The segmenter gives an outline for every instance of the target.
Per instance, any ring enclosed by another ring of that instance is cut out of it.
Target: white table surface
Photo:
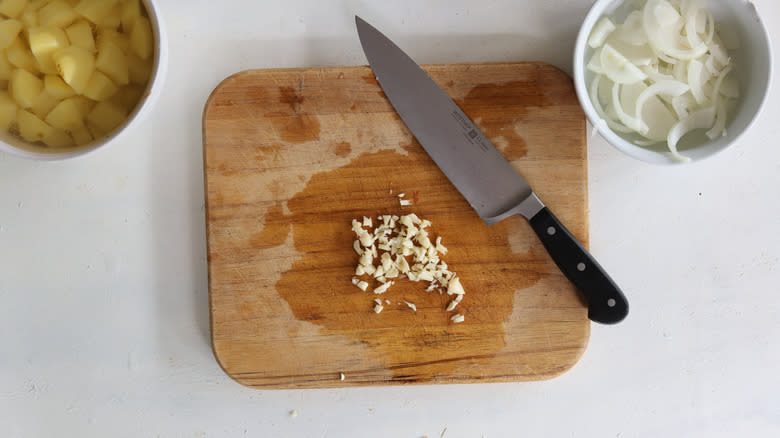
[[[570,71],[574,37],[591,1],[449,0],[283,0],[159,0],[170,38],[170,68],[164,93],[150,117],[116,144],[77,160],[43,164],[0,154],[0,434],[5,437],[351,437],[510,437],[694,437],[779,436],[780,428],[780,138],[780,87],[775,86],[760,119],[735,147],[701,164],[670,168],[647,165],[623,156],[597,136],[589,144],[591,249],[630,297],[631,317],[618,326],[593,326],[589,347],[579,363],[562,377],[546,382],[318,390],[262,391],[243,387],[228,378],[215,363],[209,344],[200,114],[209,92],[228,74],[251,68],[365,64],[351,18],[356,12],[382,29],[421,62],[544,60]],[[780,4],[771,0],[755,1],[771,32],[774,47],[780,47]]]

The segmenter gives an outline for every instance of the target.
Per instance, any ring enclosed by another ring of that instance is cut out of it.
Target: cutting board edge
[[[475,378],[471,375],[460,378],[439,379],[435,378],[409,381],[405,380],[377,380],[373,381],[367,380],[350,382],[348,378],[342,381],[335,376],[318,380],[311,380],[298,383],[293,379],[275,378],[275,381],[263,384],[253,383],[254,379],[250,377],[244,378],[229,371],[229,367],[222,362],[212,331],[210,338],[213,354],[222,371],[230,378],[239,384],[249,388],[261,390],[319,389],[352,388],[375,386],[391,387],[404,386],[430,386],[443,384],[458,385],[477,384],[518,383],[535,382],[551,380],[567,373],[579,363],[588,347],[591,330],[591,321],[585,321],[584,341],[582,345],[570,350],[576,350],[576,357],[554,372],[530,375],[514,375],[494,376],[483,378]]]
[[[270,74],[275,73],[302,72],[321,70],[362,70],[371,71],[370,66],[366,64],[358,65],[336,66],[284,67],[286,68],[251,68],[242,70],[229,75],[222,79],[212,91],[206,101],[204,108],[202,119],[202,126],[205,134],[205,125],[206,115],[214,97],[222,88],[231,82],[242,76],[258,72],[262,72]],[[551,63],[543,61],[533,61],[526,60],[522,61],[495,61],[479,62],[478,65],[499,66],[504,65],[508,66],[517,65],[541,65],[553,68],[571,79],[571,75],[561,68]],[[473,66],[475,62],[458,62],[456,63],[434,63],[420,64],[423,69],[447,66],[451,67],[466,66]]]

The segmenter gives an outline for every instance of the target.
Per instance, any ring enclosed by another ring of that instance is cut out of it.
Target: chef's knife
[[[438,166],[484,221],[490,225],[516,214],[524,215],[554,261],[565,275],[581,292],[588,301],[588,316],[593,321],[609,324],[620,322],[628,314],[628,303],[619,288],[590,254],[558,220],[533,192],[530,186],[446,93],[407,55],[389,39],[368,23],[356,16],[356,24],[363,49],[381,87],[406,125]]]

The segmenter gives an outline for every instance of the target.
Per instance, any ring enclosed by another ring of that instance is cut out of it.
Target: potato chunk
[[[8,61],[7,56],[0,56],[0,81],[7,81],[11,76],[11,72],[16,68]],[[8,89],[5,86],[4,89]]]
[[[126,54],[132,52],[129,35],[121,33],[113,29],[107,29],[103,28],[98,30],[98,35],[96,39],[96,45],[99,50],[102,43],[106,41],[111,42],[122,50]]]
[[[144,60],[133,53],[128,55],[128,61],[129,75],[131,83],[142,85],[145,85],[148,81],[152,71],[152,64],[151,60]]]
[[[60,28],[66,27],[77,19],[80,16],[74,11],[72,6],[67,2],[63,0],[53,0],[38,11],[38,17],[39,25],[44,26],[54,26]]]
[[[77,126],[70,130],[70,133],[77,145],[83,145],[93,140],[93,137],[90,131],[82,121],[81,125]]]
[[[114,95],[119,89],[117,85],[107,76],[101,72],[96,70],[93,74],[83,94],[85,96],[93,100],[98,101],[106,100]]]
[[[35,142],[42,141],[53,134],[53,128],[32,113],[23,109],[19,109],[17,113],[17,121],[19,133],[24,140],[31,142]]]
[[[6,55],[11,64],[19,68],[23,68],[31,73],[38,74],[40,71],[37,61],[29,48],[20,35],[6,50]]]
[[[121,16],[121,28],[124,33],[131,33],[135,24],[136,20],[142,17],[142,8],[140,0],[126,0],[124,3]]]
[[[78,94],[83,94],[95,68],[95,60],[93,55],[85,49],[80,47],[71,46],[54,52],[52,57],[56,65],[58,71],[63,80],[75,90]]]
[[[107,101],[98,102],[98,103],[87,116],[86,120],[105,134],[109,133],[124,122],[126,118],[126,114],[123,109]]]
[[[73,146],[74,144],[73,138],[66,132],[60,129],[52,128],[48,136],[42,139],[42,140],[47,146],[57,148],[64,148]]]
[[[148,59],[152,56],[154,49],[154,39],[150,22],[146,17],[140,17],[136,22],[130,35],[130,45],[132,49],[137,55],[143,59]]]
[[[53,127],[65,130],[71,130],[83,124],[83,120],[86,113],[82,110],[80,103],[75,99],[65,99],[56,105],[49,113],[44,120]]]
[[[30,110],[32,112],[41,119],[45,119],[47,115],[61,100],[54,97],[48,93],[44,89],[38,96],[35,100]]]
[[[9,95],[6,91],[0,91],[0,129],[8,132],[16,122],[17,116],[18,106]]]
[[[27,8],[18,19],[23,23],[26,28],[37,27],[39,23],[38,22],[38,15],[36,10],[31,9]]]
[[[123,51],[116,45],[108,39],[102,38],[98,41],[98,54],[95,63],[95,67],[107,75],[111,80],[120,85],[125,85],[130,82],[129,75],[128,61]]]
[[[121,23],[122,6],[120,3],[116,3],[104,17],[97,24],[100,28],[113,29],[117,29],[120,27]]]
[[[79,20],[65,29],[65,31],[70,41],[71,45],[80,47],[93,52],[96,48],[91,25],[85,20]]]
[[[58,76],[54,75],[46,75],[44,78],[44,90],[51,95],[60,100],[62,100],[75,95],[75,91]]]
[[[16,18],[21,14],[27,4],[27,0],[0,0],[0,13],[8,17]]]
[[[43,90],[43,81],[34,75],[24,69],[18,68],[13,71],[9,83],[10,94],[20,107],[25,109],[30,108],[35,104],[36,100]]]
[[[107,17],[119,0],[82,0],[74,7],[75,11],[93,23],[98,24]]]
[[[110,101],[124,109],[128,114],[132,111],[143,97],[145,90],[143,86],[132,84],[119,88],[119,90],[110,99]]]
[[[76,96],[69,98],[76,104],[82,118],[86,118],[87,114],[96,106],[96,102],[90,99],[83,96]]]
[[[10,46],[21,32],[23,28],[23,24],[19,21],[12,19],[8,19],[0,21],[0,49],[4,49]]]
[[[29,29],[28,34],[28,39],[31,50],[37,61],[41,71],[46,74],[57,74],[57,68],[51,54],[58,50],[69,46],[69,42],[65,33],[62,29],[55,27],[37,27]]]

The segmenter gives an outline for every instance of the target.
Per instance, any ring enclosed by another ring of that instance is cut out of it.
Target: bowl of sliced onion
[[[642,161],[660,164],[676,164],[696,161],[712,156],[733,144],[750,126],[763,107],[771,81],[771,53],[768,34],[752,2],[728,0],[597,0],[586,17],[577,38],[574,56],[574,80],[579,100],[594,129],[616,148]]]
[[[59,160],[79,156],[112,142],[149,112],[153,102],[160,94],[167,65],[167,45],[165,33],[154,0],[69,0],[7,1],[0,1],[0,151],[35,160]]]

